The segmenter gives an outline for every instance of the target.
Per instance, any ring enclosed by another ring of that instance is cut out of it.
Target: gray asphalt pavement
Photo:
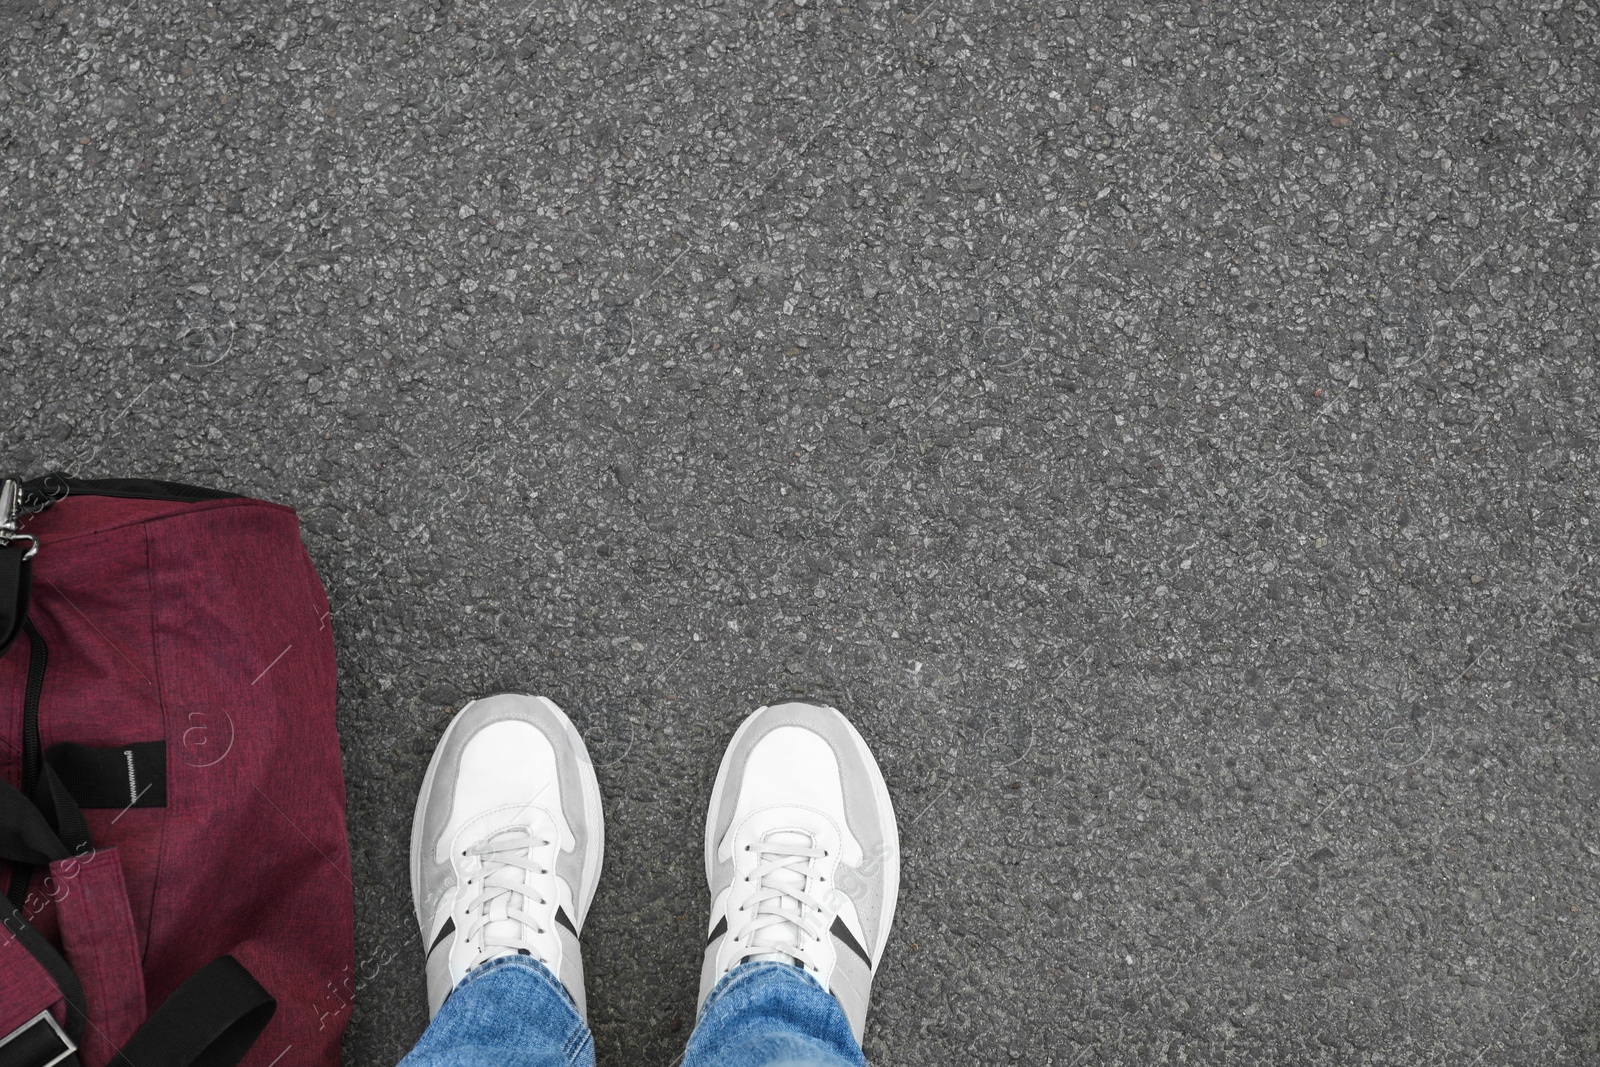
[[[493,3],[3,1],[0,15],[0,469],[156,476],[233,488],[296,506],[334,603],[361,965],[346,1062],[392,1064],[424,1028],[425,998],[404,862],[412,803],[431,749],[454,707],[499,688],[545,693],[568,709],[590,740],[607,800],[608,866],[585,937],[600,1064],[672,1064],[692,1029],[706,901],[698,841],[718,756],[739,719],[765,701],[810,697],[848,712],[877,750],[900,813],[906,865],[897,929],[877,984],[866,1049],[875,1064],[1600,1064],[1600,690],[1596,496],[1600,248],[1600,14],[1592,0],[1072,3],[905,2]]]

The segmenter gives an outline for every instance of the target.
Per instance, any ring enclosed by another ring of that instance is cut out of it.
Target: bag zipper
[[[238,497],[236,493],[180,483],[149,479],[89,479],[71,478],[59,473],[52,473],[33,479],[15,482],[17,489],[15,514],[17,518],[39,513],[70,495],[194,502]]]
[[[25,481],[13,478],[0,479],[0,550],[19,539],[29,542],[24,559],[31,559],[40,547],[36,537],[18,530],[18,523],[26,517],[40,513],[70,495],[195,502],[239,497],[236,493],[180,483],[149,479],[79,479],[53,473]]]

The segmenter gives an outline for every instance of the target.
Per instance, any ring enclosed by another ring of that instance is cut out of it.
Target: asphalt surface
[[[844,708],[876,748],[900,813],[905,870],[897,928],[876,986],[866,1052],[878,1064],[1600,1064],[1600,684],[1595,513],[1600,256],[1600,12],[1592,1],[1246,3],[532,4],[0,2],[0,469],[157,476],[234,488],[296,506],[334,603],[362,967],[346,1062],[393,1063],[425,1026],[420,943],[409,912],[405,853],[414,792],[452,708],[500,688],[543,692],[571,711],[599,763],[609,829],[606,873],[584,939],[599,1062],[670,1065],[691,1031],[707,901],[699,859],[703,812],[722,747],[743,715],[764,702],[803,696]]]

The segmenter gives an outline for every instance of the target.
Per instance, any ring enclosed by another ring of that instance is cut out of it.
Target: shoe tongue
[[[798,922],[802,916],[802,906],[798,901],[786,896],[768,902],[765,907],[794,915],[794,923],[768,926],[760,932],[761,941],[770,945],[799,947],[803,936]],[[779,887],[794,892],[805,892],[807,878],[801,870],[784,868],[767,875],[763,880],[763,885]],[[812,836],[798,831],[776,831],[762,837],[762,844],[784,847],[807,848],[812,845]],[[795,956],[781,950],[753,953],[748,958],[754,961],[792,962]],[[767,862],[770,856],[764,855],[760,862]]]

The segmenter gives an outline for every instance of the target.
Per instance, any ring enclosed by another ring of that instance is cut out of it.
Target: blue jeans
[[[412,1052],[399,1067],[594,1067],[593,1037],[558,980],[546,967],[528,957],[512,956],[490,961],[468,975],[447,1000]],[[866,1067],[842,1008],[833,997],[791,965],[755,961],[733,968],[712,991],[686,1049],[682,1067]]]

